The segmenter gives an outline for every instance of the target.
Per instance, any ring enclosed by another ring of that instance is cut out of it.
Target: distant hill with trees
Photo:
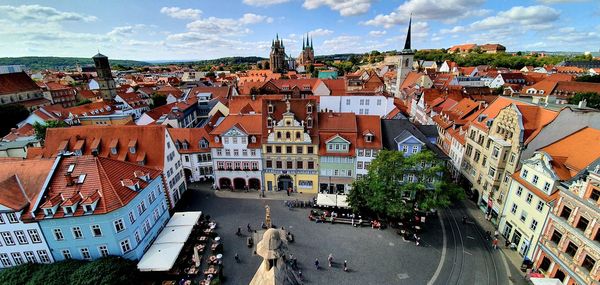
[[[94,65],[91,55],[90,58],[66,57],[0,57],[0,65],[25,65],[28,69],[33,70],[55,69],[59,70],[72,69],[78,64],[81,66]],[[119,69],[128,67],[132,67],[150,65],[150,63],[141,61],[110,59],[111,66],[116,67],[112,69]]]

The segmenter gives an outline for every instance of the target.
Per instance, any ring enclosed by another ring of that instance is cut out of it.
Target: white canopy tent
[[[147,251],[137,265],[138,269],[143,272],[156,271],[167,271],[171,270],[177,259],[185,243],[188,239],[194,227],[197,223],[202,213],[198,212],[179,212],[174,214],[152,245]]]
[[[345,195],[327,194],[323,194],[321,193],[317,195],[317,200],[316,204],[319,206],[337,207],[344,208],[349,208],[349,206],[346,200],[347,196]]]
[[[563,284],[559,279],[553,278],[530,278],[530,281],[535,285],[563,285]]]

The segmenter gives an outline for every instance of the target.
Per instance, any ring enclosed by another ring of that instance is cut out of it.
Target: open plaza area
[[[218,223],[217,230],[224,246],[223,251],[225,284],[248,284],[259,266],[262,258],[253,254],[252,249],[247,246],[245,238],[251,235],[247,232],[247,223],[254,229],[259,229],[265,218],[265,205],[270,206],[273,225],[279,228],[283,227],[294,235],[295,239],[293,243],[288,243],[289,251],[297,260],[305,284],[506,284],[510,284],[499,253],[488,251],[487,243],[472,224],[465,225],[461,223],[460,215],[468,215],[456,209],[444,213],[445,234],[440,221],[436,216],[427,219],[421,238],[421,245],[417,247],[413,241],[404,241],[395,229],[376,230],[369,227],[356,228],[345,224],[314,223],[308,220],[309,208],[289,208],[284,205],[283,197],[268,193],[265,199],[251,198],[221,198],[206,185],[193,185],[179,210],[184,211],[200,210]],[[330,253],[334,256],[334,265],[328,268],[327,259]],[[348,260],[349,272],[344,272],[342,262]],[[320,261],[320,269],[316,270],[314,264],[316,258]],[[236,263],[233,256],[237,253],[241,262]],[[239,226],[242,231],[242,236],[235,235]]]

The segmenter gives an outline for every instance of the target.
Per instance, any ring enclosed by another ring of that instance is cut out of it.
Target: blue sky
[[[0,0],[0,56],[66,56],[89,57],[99,50],[111,58],[146,60],[168,60],[207,59],[228,56],[268,56],[271,41],[278,32],[289,54],[295,56],[300,52],[302,35],[308,32],[314,37],[315,54],[324,54],[402,49],[409,15],[413,12],[413,48],[443,48],[462,43],[502,43],[508,50],[595,51],[600,50],[600,2],[596,0],[324,0],[191,0],[184,1],[92,0],[83,1],[67,0],[41,1],[17,0]]]

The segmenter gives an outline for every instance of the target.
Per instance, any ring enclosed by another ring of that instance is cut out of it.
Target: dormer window
[[[182,144],[184,150],[187,150],[188,148],[188,144],[185,140]]]
[[[368,134],[366,135],[365,136],[365,142],[372,142],[373,140],[373,135],[369,134]]]
[[[85,213],[89,213],[93,211],[93,209],[92,205],[84,205],[83,208]]]
[[[251,143],[256,143],[256,138],[257,137],[253,136],[251,138]]]
[[[129,147],[129,152],[133,154],[136,152],[136,147],[135,146],[133,147]]]
[[[220,141],[218,136],[214,136],[216,137],[214,139],[215,143],[219,143],[219,141]]]
[[[64,214],[67,215],[72,215],[74,211],[73,212],[73,207],[71,206],[67,206],[69,207],[63,207]]]
[[[206,148],[208,147],[208,143],[205,139],[201,139],[203,140],[200,140],[199,144],[200,148]]]
[[[115,147],[111,147],[111,154],[116,155],[117,153],[117,148]]]
[[[44,211],[45,216],[53,216],[54,214],[54,212],[52,208],[45,208]]]

